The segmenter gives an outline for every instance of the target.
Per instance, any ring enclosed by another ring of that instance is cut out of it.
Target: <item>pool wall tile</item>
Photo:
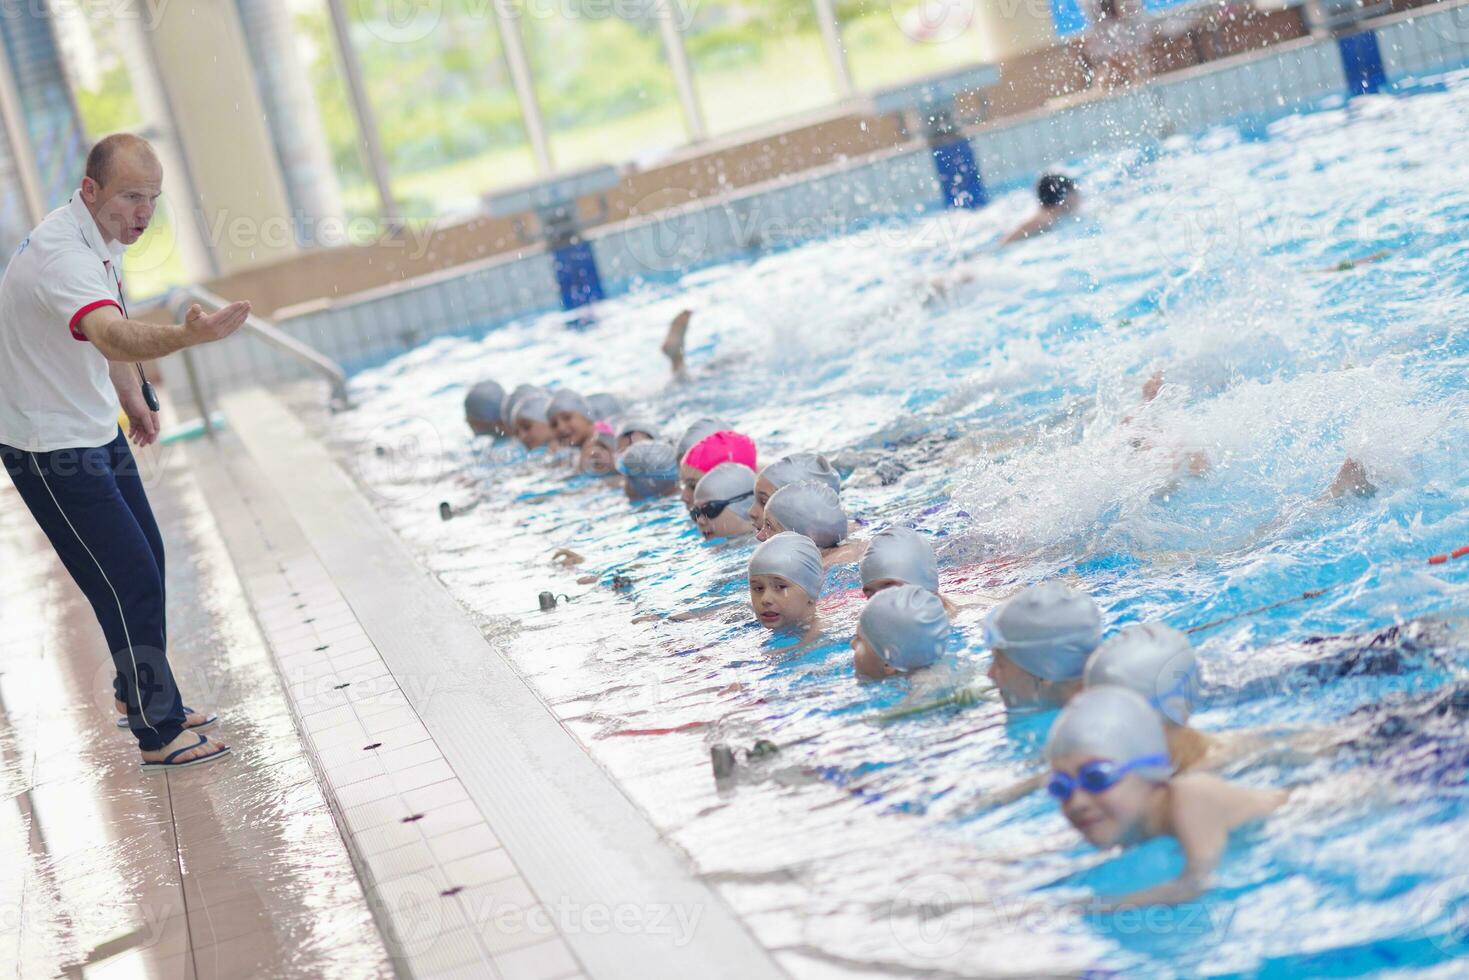
[[[1425,72],[1435,72],[1469,63],[1469,5],[1459,5],[1441,11],[1427,12],[1425,8],[1420,8],[1377,29],[1384,70],[1389,81],[1393,82]]]

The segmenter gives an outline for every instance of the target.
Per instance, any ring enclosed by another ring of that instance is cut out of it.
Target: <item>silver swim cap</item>
[[[784,486],[771,495],[765,509],[786,531],[795,531],[809,537],[821,548],[831,548],[845,540],[848,532],[848,522],[837,492],[825,483],[806,481]]]
[[[673,447],[666,442],[646,441],[632,445],[617,458],[616,469],[626,477],[628,486],[636,497],[650,497],[668,493],[677,486],[677,466]]]
[[[510,393],[506,395],[502,403],[500,418],[509,424],[513,424],[517,405],[525,396],[544,390],[537,386],[523,383],[516,386]]]
[[[642,416],[629,416],[620,420],[616,430],[616,435],[618,439],[634,433],[642,433],[653,439],[657,439],[659,434],[657,424],[650,418]]]
[[[754,502],[753,493],[756,473],[748,467],[738,463],[726,462],[718,465],[703,476],[696,485],[693,496],[694,504],[723,500],[732,500],[727,508],[747,520]]]
[[[1129,689],[1113,685],[1085,689],[1075,696],[1061,712],[1051,728],[1046,745],[1046,758],[1051,765],[1060,757],[1068,755],[1088,756],[1120,763],[1148,756],[1170,757],[1160,716],[1141,696]],[[1169,764],[1138,767],[1132,771],[1153,782],[1164,782],[1172,775],[1173,767]]]
[[[514,413],[514,422],[523,419],[533,422],[540,422],[544,423],[549,421],[549,408],[552,402],[551,396],[547,393],[540,391],[536,391],[528,394],[515,402]]]
[[[1089,658],[1084,676],[1086,686],[1116,685],[1128,688],[1145,698],[1167,719],[1178,725],[1186,725],[1195,705],[1200,684],[1197,656],[1187,636],[1161,623],[1131,624],[1103,642]]]
[[[812,481],[824,483],[839,493],[841,488],[841,479],[826,457],[819,454],[805,452],[786,455],[767,465],[760,471],[760,475],[770,482],[777,489],[796,482]]]
[[[762,543],[753,553],[748,566],[748,576],[765,575],[778,575],[802,589],[813,600],[819,598],[824,584],[825,573],[820,553],[810,538],[793,532],[783,532]]]
[[[464,403],[466,417],[480,422],[493,423],[501,422],[502,416],[501,411],[505,396],[504,389],[498,382],[486,379],[472,386],[466,395]]]
[[[730,426],[723,421],[707,418],[700,418],[690,425],[676,444],[677,460],[681,462],[693,446],[716,432],[729,430]]]
[[[571,412],[589,419],[594,419],[593,411],[587,400],[575,392],[568,389],[560,389],[554,393],[547,411],[547,416],[554,416],[563,412]]]
[[[916,585],[936,594],[938,590],[938,571],[933,549],[923,536],[908,528],[894,525],[887,527],[872,538],[860,563],[860,573],[863,586],[879,580],[893,580],[912,585]]]
[[[986,625],[990,646],[1000,650],[1017,665],[1032,675],[1051,681],[1064,681],[1082,678],[1086,660],[1101,641],[1101,617],[1099,609],[1090,597],[1056,580],[1029,587],[1001,604],[990,615]]]
[[[609,393],[597,393],[586,396],[586,401],[591,411],[589,417],[595,420],[610,420],[616,418],[624,412],[625,408],[623,401],[616,396]]]
[[[915,585],[905,585],[882,591],[867,603],[859,619],[858,631],[877,654],[892,668],[902,671],[909,671],[933,665],[943,654],[949,640],[950,623],[942,602],[933,592]]]

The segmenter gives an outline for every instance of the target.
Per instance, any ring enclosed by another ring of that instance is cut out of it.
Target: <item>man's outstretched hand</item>
[[[229,336],[242,326],[250,314],[251,308],[249,301],[239,301],[230,304],[212,313],[206,314],[198,304],[192,305],[187,312],[184,327],[192,344],[205,343],[217,341]]]

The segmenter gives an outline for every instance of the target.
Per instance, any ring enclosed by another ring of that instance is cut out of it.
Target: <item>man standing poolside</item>
[[[89,152],[84,179],[69,203],[48,215],[17,248],[0,283],[0,458],[15,487],[98,617],[116,668],[115,695],[142,752],[144,771],[214,762],[229,748],[189,729],[207,725],[213,718],[185,710],[166,656],[163,545],[132,455],[118,424],[119,407],[128,415],[132,440],[141,448],[157,440],[159,417],[148,404],[135,363],[227,337],[241,326],[250,312],[248,303],[234,303],[208,316],[195,305],[182,325],[157,325],[128,319],[122,294],[121,256],[146,231],[161,191],[162,167],[148,142],[123,133],[103,139]]]

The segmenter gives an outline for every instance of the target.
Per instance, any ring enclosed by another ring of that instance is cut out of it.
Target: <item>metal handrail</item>
[[[307,365],[331,384],[331,401],[334,408],[350,408],[345,372],[339,364],[308,345],[287,334],[270,321],[251,312],[240,329]],[[192,285],[174,288],[168,295],[166,305],[175,318],[182,322],[190,305],[197,304],[211,312],[228,305],[229,301],[199,286]],[[186,347],[182,352],[194,397],[204,420],[205,427],[209,429],[209,415],[190,350]]]

